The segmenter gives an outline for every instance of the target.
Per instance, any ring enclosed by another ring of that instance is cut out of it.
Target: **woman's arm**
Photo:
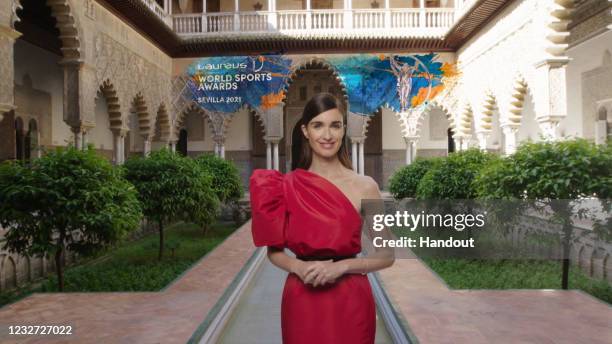
[[[270,261],[276,266],[290,273],[294,273],[304,281],[306,270],[311,264],[311,262],[306,262],[290,256],[284,252],[284,249],[268,246],[267,251],[267,256]]]

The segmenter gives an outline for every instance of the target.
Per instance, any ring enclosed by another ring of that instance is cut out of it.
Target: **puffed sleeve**
[[[285,241],[285,227],[287,212],[283,188],[283,174],[276,170],[256,169],[250,178],[250,196],[252,221],[251,225],[253,240],[256,247],[265,246],[284,247]]]

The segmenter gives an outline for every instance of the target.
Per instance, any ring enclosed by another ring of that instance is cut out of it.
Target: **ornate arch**
[[[111,81],[107,79],[108,80],[104,81],[100,87],[100,91],[106,100],[109,120],[109,126],[112,131],[121,130],[123,129],[123,122],[119,97],[115,88],[115,87]]]
[[[485,98],[482,105],[482,109],[478,118],[478,122],[475,127],[477,132],[483,132],[490,133],[493,129],[493,115],[497,107],[497,102],[495,97],[490,90],[485,93]]]
[[[74,13],[74,9],[69,0],[46,0],[46,5],[51,8],[51,14],[57,21],[56,26],[60,33],[59,37],[62,42],[61,50],[65,61],[78,61],[82,60],[82,51],[84,51],[82,45],[81,34],[77,24],[76,16]],[[11,22],[14,28],[16,22],[20,21],[17,11],[23,8],[21,4],[21,0],[13,0],[12,9]]]
[[[527,82],[525,80],[520,74],[515,80],[512,87],[510,99],[510,105],[509,110],[507,116],[504,120],[505,124],[513,126],[519,127],[522,121],[524,104],[525,98],[528,88]]]
[[[159,130],[159,140],[166,142],[170,140],[172,132],[170,118],[168,113],[166,107],[165,103],[161,103],[158,109],[155,122],[155,131]]]
[[[459,118],[459,122],[458,131],[456,134],[458,136],[463,136],[465,137],[473,135],[472,130],[472,125],[474,121],[474,118],[472,106],[470,104],[466,104],[460,114]]]
[[[134,111],[137,115],[138,123],[139,134],[146,139],[151,135],[151,125],[150,116],[147,104],[143,95],[140,91],[136,96],[133,101],[133,105]]]
[[[340,77],[337,71],[331,64],[324,59],[319,57],[312,57],[302,61],[298,63],[292,68],[291,73],[289,77],[287,82],[282,90],[283,96],[282,102],[285,103],[287,92],[291,84],[298,78],[301,71],[308,70],[308,68],[319,65],[323,67],[323,68],[332,72],[332,77],[337,81],[339,85],[343,95],[344,101],[348,103],[348,94],[346,86]]]

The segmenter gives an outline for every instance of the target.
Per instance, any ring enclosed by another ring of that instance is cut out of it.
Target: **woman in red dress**
[[[252,215],[252,233],[255,246],[268,246],[268,257],[273,264],[288,272],[282,296],[281,321],[283,344],[374,343],[376,321],[374,300],[366,273],[390,266],[395,259],[391,256],[372,258],[356,258],[356,254],[361,252],[361,234],[362,220],[359,207],[362,199],[381,199],[379,188],[372,178],[359,175],[352,170],[346,146],[345,123],[341,107],[337,99],[332,94],[322,93],[317,95],[306,104],[302,117],[293,130],[292,145],[292,171],[284,175],[275,170],[256,169],[250,179],[250,191]],[[296,259],[285,253],[285,247],[294,252]]]

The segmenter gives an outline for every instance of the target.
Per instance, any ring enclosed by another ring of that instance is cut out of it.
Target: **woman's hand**
[[[290,272],[295,273],[305,284],[306,272],[307,274],[309,268],[312,264],[312,262],[308,262],[297,259],[295,259],[295,261],[292,267]]]
[[[314,262],[307,267],[305,277],[303,280],[304,283],[311,284],[315,287],[325,285],[329,283],[334,283],[336,279],[343,275],[346,269],[344,265],[337,262],[333,262],[333,260],[328,260],[326,261],[318,261]]]

